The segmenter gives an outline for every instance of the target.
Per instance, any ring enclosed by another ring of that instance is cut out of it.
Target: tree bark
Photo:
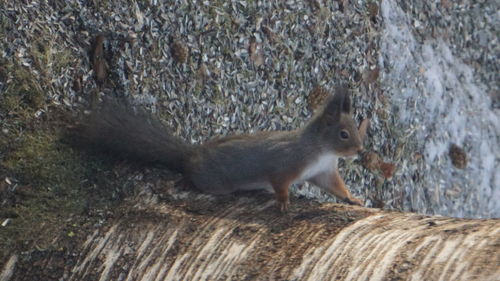
[[[40,256],[22,260],[16,253],[3,265],[0,280],[35,280],[46,278],[66,280],[329,280],[500,280],[500,221],[496,219],[483,220],[461,219],[385,211],[338,204],[319,204],[303,198],[292,198],[292,207],[288,214],[280,214],[271,195],[266,194],[214,197],[197,193],[171,193],[163,199],[147,193],[117,209],[114,218],[97,228],[73,248],[57,251],[49,251]]]

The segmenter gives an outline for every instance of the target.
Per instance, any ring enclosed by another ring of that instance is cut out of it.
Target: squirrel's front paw
[[[350,198],[345,198],[344,201],[349,204],[352,205],[364,206],[363,200],[362,202],[360,199],[353,197]]]
[[[287,200],[283,201],[278,201],[279,207],[281,212],[283,213],[287,213],[289,208],[289,201]]]

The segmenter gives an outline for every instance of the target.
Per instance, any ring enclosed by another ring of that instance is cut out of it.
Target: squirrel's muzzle
[[[363,145],[359,145],[361,146],[358,146],[357,151],[358,154],[362,153],[364,149]]]

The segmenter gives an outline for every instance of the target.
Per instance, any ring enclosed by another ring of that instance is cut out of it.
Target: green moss
[[[116,202],[123,194],[123,189],[114,187],[117,178],[110,172],[112,163],[73,149],[61,141],[63,128],[61,124],[63,117],[50,103],[48,89],[52,88],[53,77],[58,77],[69,67],[73,66],[75,58],[71,49],[64,49],[49,39],[40,39],[32,42],[31,47],[26,51],[29,61],[20,61],[18,57],[0,58],[0,77],[2,84],[0,99],[0,195],[2,205],[0,207],[0,224],[7,220],[6,226],[0,227],[0,261],[13,249],[25,250],[57,248],[61,245],[53,245],[54,237],[74,233],[68,239],[78,239],[78,226],[96,219],[88,216],[87,211],[105,209]],[[0,14],[0,36],[10,28],[8,20]],[[40,117],[35,116],[40,109],[45,113]],[[52,38],[41,33],[37,38]],[[32,64],[25,67],[25,62]]]
[[[72,184],[77,185],[82,172],[82,166],[77,163],[78,157],[71,149],[58,145],[54,137],[44,132],[37,131],[27,135],[23,135],[18,142],[18,147],[11,152],[9,156],[4,162],[4,166],[9,169],[17,171],[22,178],[19,180],[25,180],[37,185],[43,184],[48,188],[57,190],[61,184]]]
[[[0,213],[1,217],[16,214],[11,224],[3,229],[15,237],[0,235],[0,244],[10,244],[17,240],[31,240],[30,235],[41,233],[43,227],[48,229],[57,228],[60,217],[65,216],[69,213],[79,213],[85,205],[84,199],[81,195],[81,182],[85,173],[85,167],[81,165],[79,155],[69,148],[59,144],[53,131],[46,131],[38,130],[20,135],[10,146],[5,156],[0,163],[0,170],[11,177],[15,178],[17,185],[14,191],[16,202]]]
[[[54,44],[54,40],[39,39],[32,43],[32,47],[30,49],[30,53],[33,60],[33,66],[36,70],[42,74],[43,78],[48,85],[53,76],[58,76],[65,68],[70,67],[74,60],[74,57],[70,49],[66,48],[58,49],[56,44]],[[45,35],[40,38],[51,38]]]
[[[50,43],[43,41],[33,42],[33,46],[30,51],[33,61],[33,67],[42,77],[35,76],[32,70],[16,62],[5,60],[0,61],[0,65],[2,65],[2,72],[10,78],[6,84],[4,93],[0,98],[0,113],[20,116],[25,119],[33,118],[36,111],[46,108],[48,104],[46,88],[50,87],[50,83],[52,76],[56,76],[73,63],[73,56],[70,50],[57,50],[52,48]]]
[[[46,100],[46,93],[41,89],[49,86],[42,80],[37,80],[28,69],[5,59],[1,63],[3,73],[7,73],[9,81],[5,87],[5,91],[0,97],[0,169],[0,195],[2,199],[0,210],[0,223],[10,218],[10,223],[0,229],[0,260],[15,247],[23,250],[53,248],[54,235],[64,235],[69,220],[85,221],[90,219],[83,214],[90,208],[106,208],[116,198],[117,190],[106,189],[113,177],[109,179],[106,173],[110,168],[103,162],[73,149],[61,142],[61,117],[50,109]],[[35,112],[43,107],[45,118],[35,118]],[[80,215],[81,219],[74,219]],[[76,229],[71,230],[77,234]],[[10,179],[7,184],[6,178]]]
[[[0,186],[0,190],[7,198],[0,211],[0,222],[10,218],[10,223],[0,229],[0,252],[6,253],[15,248],[22,250],[45,249],[59,249],[61,244],[54,244],[54,237],[66,235],[69,230],[74,234],[66,239],[77,239],[79,233],[85,233],[79,230],[79,226],[87,224],[91,225],[99,217],[88,217],[88,210],[104,210],[119,202],[115,200],[123,195],[123,188],[115,189],[117,178],[110,173],[112,161],[99,160],[94,156],[75,150],[69,146],[62,143],[59,128],[50,128],[42,129],[38,128],[20,134],[13,132],[6,150],[1,147],[0,164],[0,179],[10,178],[12,183],[8,188],[12,190],[8,192]]]
[[[26,116],[33,113],[45,105],[46,100],[46,96],[39,81],[24,67],[11,63],[1,62],[4,66],[4,71],[9,74],[9,81],[6,86],[4,94],[0,98],[0,110],[10,114],[20,114]]]
[[[30,49],[30,53],[33,59],[33,65],[36,69],[41,70],[45,72],[49,72],[52,61],[52,54],[51,56],[52,48],[49,42],[45,41],[45,39],[41,39],[44,37],[38,37],[40,38],[33,42]]]
[[[53,69],[55,73],[59,73],[63,71],[66,68],[70,67],[74,64],[75,60],[75,56],[74,55],[71,51],[71,49],[65,48],[64,49],[58,50],[53,54]]]

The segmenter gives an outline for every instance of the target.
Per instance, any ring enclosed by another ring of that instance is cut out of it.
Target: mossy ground
[[[0,63],[0,93],[0,168],[0,223],[5,223],[0,228],[0,263],[15,249],[29,252],[34,250],[61,249],[67,246],[53,243],[63,235],[70,239],[77,239],[79,234],[85,235],[83,228],[87,225],[91,225],[102,219],[102,214],[120,198],[123,190],[108,188],[116,177],[111,171],[111,162],[74,149],[63,141],[70,115],[50,103],[45,90],[49,79],[37,79],[29,69],[16,61],[3,59]],[[60,63],[71,62],[69,52],[54,52],[48,41],[39,41],[31,51],[35,70],[49,65],[57,71],[65,66]]]

